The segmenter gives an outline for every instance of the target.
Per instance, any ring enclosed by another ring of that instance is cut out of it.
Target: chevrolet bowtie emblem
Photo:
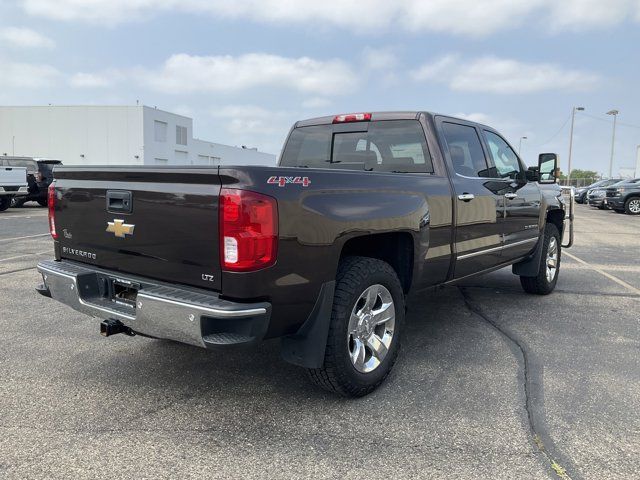
[[[131,224],[127,224],[121,219],[114,219],[114,222],[107,222],[108,225],[106,231],[112,233],[114,233],[116,237],[123,238],[127,235],[133,235],[134,231],[135,225]]]

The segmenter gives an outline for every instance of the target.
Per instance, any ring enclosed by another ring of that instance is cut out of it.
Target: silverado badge
[[[127,224],[121,219],[114,219],[114,222],[107,222],[108,225],[106,231],[112,233],[114,233],[116,237],[123,238],[127,235],[133,235],[134,231],[135,225],[131,224]]]

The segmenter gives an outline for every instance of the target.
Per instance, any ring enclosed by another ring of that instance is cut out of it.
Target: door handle
[[[514,199],[518,197],[518,194],[516,193],[508,193],[504,194],[505,198],[510,199]]]
[[[466,193],[458,195],[458,199],[463,201],[468,202],[474,199],[475,197],[473,194]]]

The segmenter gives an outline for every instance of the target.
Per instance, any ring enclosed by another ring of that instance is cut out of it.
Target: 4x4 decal
[[[271,176],[267,181],[268,184],[276,184],[280,187],[284,187],[288,184],[299,184],[303,186],[303,187],[307,187],[311,184],[311,180],[307,177],[302,177],[296,176],[298,177],[278,176]]]

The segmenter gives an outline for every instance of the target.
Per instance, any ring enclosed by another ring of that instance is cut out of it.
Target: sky
[[[486,123],[501,131],[531,166],[540,152],[559,152],[562,166],[566,172],[572,107],[586,108],[575,116],[572,167],[608,174],[612,140],[612,109],[619,109],[613,172],[635,165],[636,149],[640,142],[640,0],[325,0],[321,2],[279,0],[0,0],[0,105],[143,104],[193,117],[195,137],[221,143],[252,146],[277,155],[293,121],[321,115],[388,110],[424,110],[459,116]]]

